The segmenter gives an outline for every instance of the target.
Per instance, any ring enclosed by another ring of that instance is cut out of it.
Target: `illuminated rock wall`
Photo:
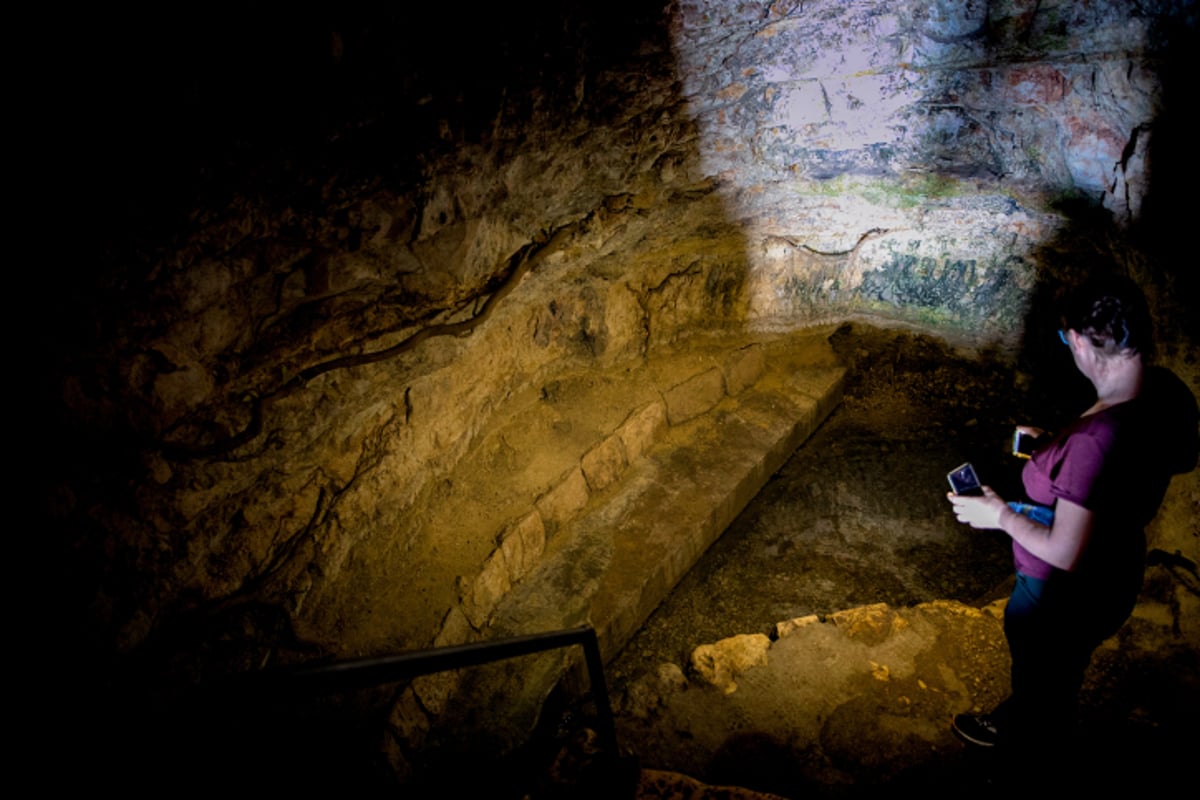
[[[683,1],[671,27],[684,103],[699,127],[701,162],[748,240],[749,316],[756,324],[786,326],[808,318],[863,311],[973,330],[991,338],[1019,335],[1029,291],[1040,275],[1035,251],[1069,222],[1052,205],[1072,196],[1106,208],[1120,224],[1136,220],[1148,189],[1146,156],[1162,98],[1153,46],[1160,20],[1127,3],[973,2],[740,3]]]

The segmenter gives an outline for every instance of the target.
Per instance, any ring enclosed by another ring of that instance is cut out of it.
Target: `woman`
[[[952,727],[967,742],[981,746],[1021,744],[1036,746],[1072,725],[1077,695],[1093,651],[1129,618],[1142,583],[1146,547],[1144,527],[1155,515],[1173,471],[1186,471],[1196,466],[1196,402],[1183,384],[1169,372],[1148,368],[1145,362],[1151,342],[1151,324],[1141,292],[1129,281],[1096,284],[1078,294],[1066,311],[1060,337],[1069,348],[1077,368],[1095,387],[1096,401],[1064,430],[1051,438],[1034,428],[1020,429],[1038,436],[1036,448],[1021,477],[1031,504],[1008,504],[987,486],[979,497],[948,495],[958,520],[978,529],[1000,529],[1012,538],[1017,580],[1005,611],[1004,628],[1012,657],[1011,696],[990,714],[957,716]],[[1161,459],[1154,451],[1164,447],[1177,450],[1170,459]]]

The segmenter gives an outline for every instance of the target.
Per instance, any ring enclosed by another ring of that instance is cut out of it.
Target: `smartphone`
[[[1036,437],[1016,429],[1013,436],[1012,449],[1012,454],[1020,458],[1028,459],[1032,457]]]
[[[967,462],[961,465],[950,472],[947,476],[953,492],[960,495],[976,496],[983,495],[982,486],[971,463]]]

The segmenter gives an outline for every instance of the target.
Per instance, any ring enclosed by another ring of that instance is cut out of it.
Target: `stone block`
[[[631,413],[617,431],[623,445],[628,463],[632,463],[638,458],[651,446],[662,430],[667,427],[666,406],[661,402],[652,402]]]
[[[581,469],[577,465],[567,473],[557,486],[553,487],[538,499],[535,505],[542,518],[547,536],[553,535],[561,525],[573,518],[587,503],[589,492],[586,480]]]
[[[443,619],[442,625],[433,643],[435,647],[446,647],[466,643],[472,639],[472,629],[464,614],[459,606],[454,606],[448,611]]]
[[[430,727],[428,718],[411,686],[402,692],[390,710],[387,722],[387,726],[396,738],[410,748],[420,748]]]
[[[444,712],[448,699],[457,689],[460,682],[460,674],[456,671],[445,671],[426,675],[419,676],[413,680],[411,686],[421,706],[428,715],[436,717]]]
[[[698,677],[720,689],[727,695],[737,690],[736,677],[752,667],[765,664],[771,643],[769,638],[763,634],[743,634],[724,639],[712,644],[701,645],[694,650],[691,657],[691,665]]]
[[[671,425],[677,425],[706,412],[715,406],[725,395],[724,380],[721,369],[714,367],[708,371],[701,373],[666,391],[664,397],[668,419]]]
[[[473,581],[469,583],[462,595],[462,606],[464,614],[473,627],[478,630],[486,626],[487,622],[498,603],[511,588],[507,567],[502,549],[497,548],[485,561],[483,568]]]
[[[687,679],[678,665],[668,662],[660,665],[654,673],[644,674],[629,685],[622,701],[621,713],[640,719],[651,719],[667,704],[667,698],[686,690],[688,685]]]
[[[820,624],[820,618],[814,614],[781,621],[776,623],[775,628],[776,639],[782,639],[802,629],[815,624]]]
[[[545,528],[540,514],[534,510],[506,529],[500,536],[500,546],[503,553],[510,583],[515,584],[527,575],[539,562],[544,552],[545,542]]]
[[[423,745],[430,726],[428,719],[410,686],[402,692],[390,711],[385,732],[382,738],[381,747],[382,752],[393,772],[400,780],[408,780],[412,774],[412,767],[408,757],[409,753],[420,750]]]
[[[845,375],[845,368],[828,368],[824,369],[804,369],[790,376],[788,383],[797,396],[811,399],[815,402],[813,419],[805,422],[811,432],[841,401],[844,389]]]
[[[625,449],[619,434],[614,433],[586,453],[581,460],[581,468],[589,488],[593,492],[600,491],[618,480],[627,463]]]
[[[877,645],[887,640],[893,633],[906,627],[909,624],[884,602],[845,610],[834,613],[829,618],[848,638],[860,641],[869,645]]]
[[[756,383],[765,370],[766,362],[765,350],[761,345],[755,344],[735,350],[726,360],[724,368],[725,391],[731,396],[735,396]]]

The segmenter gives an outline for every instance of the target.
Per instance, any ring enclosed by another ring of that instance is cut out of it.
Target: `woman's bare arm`
[[[1057,568],[1070,571],[1076,566],[1089,540],[1094,522],[1094,513],[1070,501],[1061,498],[1056,502],[1053,526],[1048,527],[1012,510],[990,487],[984,487],[984,495],[980,497],[949,495],[958,520],[977,528],[1002,530],[1030,553]]]

